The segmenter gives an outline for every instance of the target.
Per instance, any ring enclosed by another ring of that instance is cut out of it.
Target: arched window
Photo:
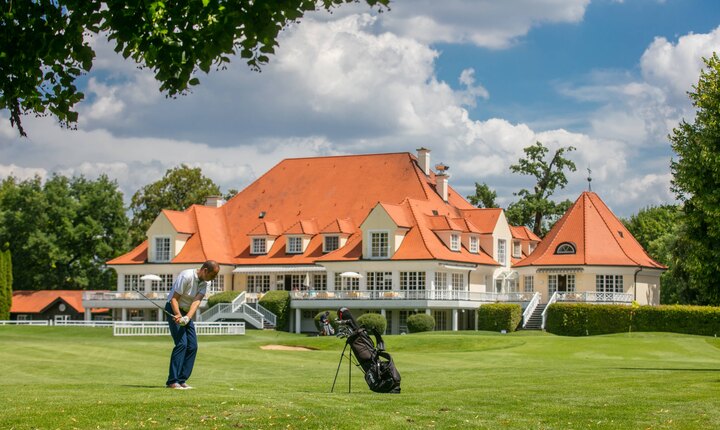
[[[557,246],[555,253],[556,254],[574,254],[576,253],[576,249],[574,244],[568,242],[564,242]]]

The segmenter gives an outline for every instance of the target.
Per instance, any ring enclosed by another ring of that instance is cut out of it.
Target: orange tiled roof
[[[557,222],[532,254],[515,265],[515,267],[558,265],[586,265],[631,266],[663,269],[667,268],[652,259],[632,235],[598,196],[592,192],[583,192],[566,214]],[[564,243],[570,243],[576,248],[575,254],[555,254],[557,247]]]
[[[473,206],[449,186],[447,203],[435,191],[436,181],[433,171],[427,177],[418,166],[414,154],[400,153],[303,158],[283,160],[219,208],[194,205],[183,212],[167,211],[166,215],[176,229],[189,230],[196,229],[172,262],[201,262],[208,258],[214,258],[222,264],[312,264],[322,255],[322,238],[314,235],[304,254],[286,254],[282,225],[290,228],[302,220],[315,220],[317,226],[325,226],[319,233],[355,234],[361,222],[378,202],[402,202],[407,199],[427,202],[442,215],[462,219],[464,210],[473,210]],[[250,255],[250,234],[266,234],[277,237],[268,253],[264,255]],[[145,242],[131,252],[111,260],[108,264],[142,264],[146,262],[148,244]],[[410,224],[399,212],[392,215],[401,224]],[[404,210],[406,219],[410,210],[406,206]],[[263,211],[265,221],[257,218]],[[483,230],[473,218],[471,223]]]
[[[82,305],[82,290],[18,290],[13,292],[12,305],[9,313],[29,314],[30,313],[41,313],[50,306],[60,299],[79,313],[86,311]],[[106,311],[106,309],[93,309],[94,313],[102,312]]]
[[[499,218],[503,210],[499,208],[471,208],[469,209],[462,210],[462,217],[470,221],[478,230],[481,234],[491,234],[494,230],[497,224]]]
[[[283,234],[300,235],[316,235],[319,231],[315,220],[300,220],[287,229]]]
[[[540,242],[542,239],[539,237],[531,230],[526,226],[510,226],[512,237],[516,239],[527,240],[533,242]]]

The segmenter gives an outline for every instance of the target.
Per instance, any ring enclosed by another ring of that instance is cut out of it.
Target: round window
[[[66,305],[62,303],[59,306],[59,311],[63,312],[64,311],[66,310]]]

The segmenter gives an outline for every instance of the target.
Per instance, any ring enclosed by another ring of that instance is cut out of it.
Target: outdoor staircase
[[[202,313],[202,322],[213,322],[221,320],[242,320],[254,327],[258,329],[274,329],[277,321],[276,315],[260,305],[259,303],[247,303],[245,292],[243,292],[231,303],[219,303]]]
[[[538,304],[531,315],[528,319],[527,323],[523,329],[530,330],[540,330],[542,325],[542,314],[545,309],[546,304]]]

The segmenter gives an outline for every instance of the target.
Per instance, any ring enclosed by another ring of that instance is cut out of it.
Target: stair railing
[[[523,320],[522,327],[525,328],[531,315],[532,315],[540,301],[541,294],[539,292],[535,292],[531,300],[523,313]]]
[[[541,329],[545,329],[546,320],[548,308],[549,308],[551,304],[555,303],[558,299],[559,295],[557,291],[555,291],[546,305],[545,309],[543,311],[542,316],[542,320]]]
[[[231,302],[232,306],[232,312],[234,313],[238,311],[246,302],[246,293],[247,292],[243,291]]]
[[[230,311],[231,304],[227,303],[219,303],[214,306],[203,312],[200,315],[202,321],[209,322],[215,321],[218,317],[218,315]]]
[[[242,305],[242,311],[244,315],[245,320],[252,323],[255,327],[260,329],[264,328],[264,323],[263,325],[264,318],[262,314],[252,307],[246,303]]]
[[[273,326],[277,326],[277,316],[266,308],[259,304],[259,302],[255,302],[257,303],[247,304],[259,312],[264,318],[267,322]]]

